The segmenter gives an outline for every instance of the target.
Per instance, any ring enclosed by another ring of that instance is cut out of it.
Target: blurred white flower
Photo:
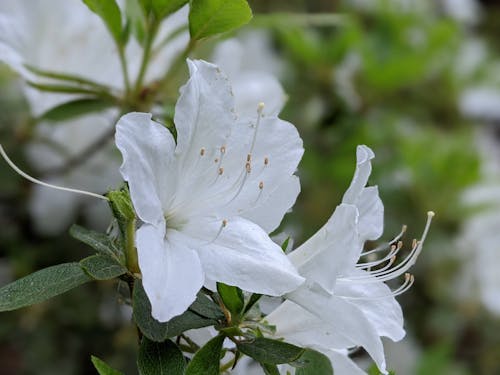
[[[0,2],[0,59],[21,75],[24,80],[39,83],[54,83],[46,78],[41,78],[28,69],[27,65],[46,71],[76,75],[108,86],[113,90],[124,90],[124,81],[117,49],[112,38],[99,17],[91,12],[81,0],[48,0],[42,1],[20,0],[7,0]],[[28,158],[39,172],[62,167],[111,131],[116,111],[111,110],[55,124],[46,122],[35,127],[33,141],[27,147]],[[30,211],[36,230],[46,234],[56,234],[66,229],[74,220],[81,207],[91,226],[102,228],[108,224],[111,217],[105,203],[92,201],[77,195],[59,192],[39,186],[34,186],[30,204]],[[73,166],[70,171],[49,178],[49,182],[59,185],[81,188],[102,193],[120,181],[118,171],[119,159],[113,152],[112,144],[104,146],[81,165]],[[182,32],[168,42],[166,48],[159,49],[152,59],[146,75],[146,82],[150,82],[164,74],[173,60],[188,42],[188,32]],[[36,90],[25,83],[23,88],[33,116],[38,116],[55,106],[76,98],[75,95],[49,93]],[[183,8],[163,23],[155,42],[155,48],[173,32],[187,23],[187,8]],[[139,69],[142,52],[138,43],[132,37],[126,51],[130,79],[135,77]]]
[[[441,0],[442,5],[446,14],[451,17],[457,21],[467,25],[473,25],[480,21],[481,15],[481,8],[479,2],[476,0]]]
[[[263,31],[253,31],[243,34],[238,38],[234,38],[224,41],[217,46],[213,55],[214,63],[222,68],[230,79],[235,97],[235,107],[237,112],[242,115],[248,115],[253,114],[258,103],[262,102],[266,103],[265,114],[278,114],[282,109],[286,101],[286,96],[279,82],[274,76],[279,76],[282,69],[282,63],[271,48],[269,36]]]
[[[500,90],[496,88],[484,86],[477,87],[472,87],[468,88],[461,94],[460,99],[459,106],[463,114],[469,117],[483,120],[492,121],[500,119]]]
[[[201,61],[188,61],[191,77],[183,88],[175,109],[176,141],[165,127],[151,120],[151,114],[131,113],[123,116],[117,125],[116,143],[124,158],[121,170],[122,176],[129,184],[132,201],[139,217],[145,223],[138,229],[136,243],[144,288],[151,302],[153,317],[163,322],[185,311],[202,285],[213,288],[217,281],[237,286],[247,291],[279,296],[296,288],[303,280],[279,247],[268,236],[280,223],[284,215],[293,204],[300,190],[298,179],[294,174],[303,152],[302,142],[294,126],[273,116],[262,116],[262,104],[252,117],[237,118],[234,108],[234,100],[229,82],[217,66]]]
[[[337,94],[343,99],[348,108],[352,111],[357,111],[362,106],[362,98],[358,93],[355,86],[355,77],[362,67],[362,61],[358,53],[350,52],[334,70],[333,79]]]
[[[413,277],[405,273],[413,264],[421,251],[430,223],[431,212],[421,240],[415,243],[410,254],[394,267],[395,254],[401,249],[400,244],[391,246],[388,254],[379,260],[371,261],[366,257],[384,248],[362,253],[365,240],[376,240],[383,232],[383,206],[376,187],[365,187],[372,169],[370,160],[375,156],[367,146],[357,146],[357,167],[353,180],[342,201],[326,225],[296,250],[290,253],[289,257],[302,276],[306,277],[306,282],[296,290],[286,295],[287,301],[265,318],[269,323],[277,326],[276,337],[283,337],[289,342],[319,350],[330,358],[336,374],[364,374],[347,356],[346,349],[362,345],[375,361],[381,372],[386,373],[386,367],[381,336],[387,337],[394,341],[401,340],[405,334],[401,309],[394,297],[406,291],[413,282]],[[398,289],[392,290],[384,283],[405,274],[405,281]]]

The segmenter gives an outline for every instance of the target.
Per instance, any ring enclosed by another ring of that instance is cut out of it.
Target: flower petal
[[[332,364],[334,371],[334,375],[366,375],[368,374],[357,366],[357,365],[347,354],[340,351],[332,350],[327,351],[322,352],[328,356]]]
[[[332,344],[331,349],[342,349],[356,345],[363,346],[376,363],[381,372],[385,372],[385,360],[382,342],[374,326],[357,306],[348,301],[334,295],[330,295],[317,285],[309,286],[304,285],[287,295],[287,299],[291,300],[319,318],[327,326],[331,329]]]
[[[302,245],[294,251],[289,254],[289,258],[298,269],[301,275],[305,277],[309,280],[315,281],[328,291],[332,292],[334,288],[337,278],[348,271],[357,262],[361,248],[358,236],[358,212],[355,206],[346,204],[341,204],[336,209],[330,219],[321,229]]]
[[[175,191],[176,170],[174,168],[174,154],[175,142],[169,131],[161,125],[151,120],[151,114],[143,113],[130,113],[123,116],[118,122],[116,128],[116,144],[123,157],[123,163],[120,170],[124,179],[128,181],[132,200],[137,214],[144,222],[164,227],[164,216],[162,208],[166,206],[168,201]]]
[[[368,181],[368,179],[371,173],[371,160],[375,156],[372,150],[368,147],[364,145],[357,146],[356,154],[357,162],[355,173],[352,181],[348,189],[345,193],[341,202],[356,205],[360,196]]]
[[[197,250],[203,266],[207,279],[212,282],[217,281],[237,286],[246,291],[276,296],[281,295],[294,289],[302,283],[304,279],[299,275],[279,246],[273,242],[259,226],[245,219],[238,217],[233,217],[224,222],[211,218],[203,217],[191,221],[183,227],[182,233],[190,238],[190,247]]]
[[[196,252],[185,246],[182,237],[178,237],[176,230],[170,230],[165,239],[162,232],[163,231],[151,225],[145,224],[136,232],[136,242],[138,254],[139,264],[141,270],[143,286],[152,306],[152,317],[161,322],[165,322],[185,311],[195,299],[197,293],[203,284],[204,277],[200,262]]]
[[[384,206],[379,196],[377,187],[373,186],[374,187],[367,187],[362,190],[356,205],[359,211],[359,233],[362,241],[378,239],[383,233],[384,215]]]
[[[378,335],[388,337],[394,341],[400,341],[405,335],[405,331],[403,327],[404,322],[401,307],[394,297],[392,297],[390,288],[384,283],[373,278],[372,283],[357,283],[345,280],[339,280],[335,287],[335,294],[340,296],[355,297],[348,301],[360,309],[376,330]],[[357,270],[351,275],[360,276],[366,276],[366,272],[361,270]],[[386,298],[376,298],[381,296],[389,296]]]

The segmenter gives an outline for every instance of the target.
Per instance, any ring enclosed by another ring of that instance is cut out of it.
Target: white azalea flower
[[[286,295],[287,300],[266,318],[269,323],[277,326],[276,335],[289,342],[319,350],[330,358],[336,374],[364,374],[347,356],[345,349],[362,345],[375,361],[381,372],[386,373],[386,367],[381,336],[387,337],[394,341],[401,340],[405,334],[401,309],[394,297],[408,289],[414,280],[406,275],[404,284],[393,292],[384,282],[401,276],[412,266],[420,252],[430,224],[429,219],[421,241],[415,243],[409,256],[393,267],[394,257],[401,245],[391,247],[388,255],[379,260],[371,262],[365,257],[375,251],[362,253],[363,245],[366,240],[376,240],[383,232],[383,206],[376,187],[365,187],[371,172],[371,159],[375,156],[367,146],[357,146],[357,167],[353,180],[342,201],[326,225],[304,244],[288,255],[302,276],[306,277],[306,282],[296,290]],[[379,267],[371,272],[371,267]]]
[[[158,321],[166,321],[186,310],[203,284],[212,288],[217,281],[237,286],[247,291],[279,296],[296,288],[303,281],[282,251],[267,235],[278,226],[284,214],[293,204],[300,189],[298,179],[293,174],[303,153],[302,142],[294,126],[273,116],[262,116],[262,105],[252,118],[238,119],[234,111],[234,102],[229,82],[217,66],[201,61],[188,61],[191,77],[181,91],[174,118],[177,132],[177,143],[166,128],[151,120],[151,115],[142,113],[126,114],[117,124],[116,143],[123,156],[122,175],[129,184],[132,201],[139,217],[145,223],[138,229],[136,241],[144,288],[152,304],[152,314]]]

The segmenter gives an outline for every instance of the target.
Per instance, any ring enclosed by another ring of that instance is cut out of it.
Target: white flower
[[[352,183],[329,221],[309,240],[289,255],[292,262],[306,279],[306,283],[286,296],[287,300],[266,318],[269,323],[277,326],[276,335],[292,343],[313,348],[322,352],[330,358],[336,374],[364,373],[346,356],[346,349],[362,345],[375,361],[381,372],[386,373],[386,368],[381,335],[397,341],[404,337],[402,310],[394,297],[408,289],[413,281],[412,277],[406,275],[404,284],[393,292],[384,282],[401,276],[412,266],[422,247],[430,223],[429,219],[421,241],[414,244],[411,254],[397,265],[393,267],[394,257],[401,245],[391,246],[389,254],[379,260],[370,262],[365,256],[372,252],[362,253],[364,241],[377,239],[383,232],[383,206],[376,187],[365,187],[371,172],[371,159],[375,156],[367,146],[357,146],[357,167]]]
[[[273,116],[262,116],[262,105],[253,117],[238,119],[234,111],[234,101],[228,81],[217,66],[201,61],[188,61],[191,77],[183,88],[175,110],[177,141],[165,127],[151,120],[151,115],[142,113],[126,114],[117,124],[116,143],[123,156],[122,175],[129,184],[132,201],[139,217],[145,223],[138,229],[136,241],[144,288],[151,302],[153,317],[160,321],[166,321],[186,310],[203,284],[212,288],[217,281],[237,286],[247,291],[279,296],[296,288],[303,281],[282,251],[267,235],[278,226],[287,210],[293,205],[300,189],[298,178],[293,174],[303,153],[302,142],[294,126]]]
[[[277,115],[282,109],[286,101],[286,96],[280,83],[275,77],[281,69],[281,62],[273,52],[270,45],[269,35],[262,31],[251,31],[238,38],[234,38],[224,41],[217,46],[213,55],[214,63],[223,69],[231,81],[233,91],[235,95],[235,109],[241,115],[252,115],[259,102],[266,102],[265,113]]]

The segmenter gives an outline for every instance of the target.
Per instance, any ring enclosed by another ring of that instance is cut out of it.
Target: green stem
[[[158,28],[158,21],[151,21],[149,29],[147,33],[146,37],[140,69],[135,83],[134,93],[136,96],[140,93],[151,55],[152,47]]]
[[[124,46],[118,46],[118,50],[121,67],[125,86],[126,96],[127,97],[129,96],[130,92],[130,82],[128,74],[128,70],[127,61],[125,55],[125,51],[123,47]]]
[[[138,258],[137,251],[135,245],[135,234],[136,220],[132,219],[127,223],[126,230],[125,242],[126,260],[127,267],[130,272],[135,273],[140,273],[138,262]]]

